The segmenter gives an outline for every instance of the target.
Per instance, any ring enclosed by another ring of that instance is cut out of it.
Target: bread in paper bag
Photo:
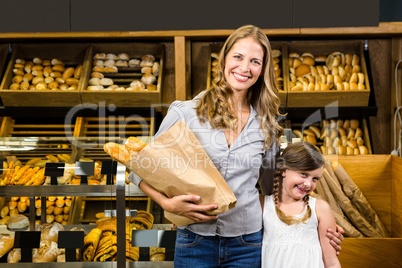
[[[216,215],[222,213],[235,206],[237,200],[230,188],[206,153],[197,139],[185,122],[181,120],[159,136],[146,146],[133,146],[134,139],[128,140],[125,145],[120,145],[113,143],[109,143],[105,144],[104,149],[115,160],[122,163],[135,173],[155,189],[169,197],[186,194],[196,195],[200,196],[199,205],[217,204],[217,209],[209,212],[210,215]],[[172,222],[179,226],[187,225],[194,222],[186,217],[176,215],[165,211],[165,217]]]

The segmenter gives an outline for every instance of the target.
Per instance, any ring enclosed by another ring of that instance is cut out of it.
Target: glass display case
[[[124,138],[74,137],[59,138],[51,137],[0,138],[1,171],[0,180],[0,205],[1,213],[0,238],[14,236],[14,242],[8,251],[0,248],[0,262],[3,267],[25,267],[63,265],[79,267],[173,267],[173,261],[175,233],[171,224],[164,222],[162,209],[154,203],[136,186],[128,180],[128,171],[125,166],[112,160],[103,150],[103,145],[107,142],[123,143]],[[19,215],[28,219],[29,224],[19,229],[11,228],[9,218]],[[57,232],[56,238],[48,239],[47,234]],[[141,137],[146,142],[150,137]],[[15,261],[19,263],[9,263]]]

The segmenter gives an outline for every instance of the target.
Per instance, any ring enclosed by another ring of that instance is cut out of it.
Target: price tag
[[[107,176],[107,180],[106,184],[109,185],[113,185],[113,175],[116,175],[117,173],[117,162],[112,160],[103,160],[102,163],[101,174],[106,174]]]
[[[58,248],[65,248],[65,252],[66,262],[73,262],[77,261],[76,256],[76,249],[82,249],[84,246],[84,235],[85,237],[84,231],[59,231],[58,236]]]
[[[21,261],[19,262],[32,262],[32,249],[35,248],[39,248],[41,232],[39,231],[15,231],[14,246],[16,248],[21,248]]]
[[[81,162],[77,161],[75,165],[75,175],[81,176],[81,184],[88,184],[87,177],[90,176],[94,175],[95,163],[96,162]]]
[[[51,185],[58,185],[57,178],[58,177],[60,177],[64,175],[64,171],[65,163],[46,163],[45,170],[45,176],[50,176],[51,178]]]

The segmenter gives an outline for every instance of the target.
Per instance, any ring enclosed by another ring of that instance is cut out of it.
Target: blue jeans
[[[205,236],[198,235],[190,231],[178,229],[175,249],[174,264],[174,268],[200,268],[225,267],[260,268],[261,264],[262,230],[252,234],[235,237]]]

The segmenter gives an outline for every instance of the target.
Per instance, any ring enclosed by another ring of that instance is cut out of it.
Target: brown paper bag
[[[230,188],[204,150],[195,136],[183,120],[181,120],[159,136],[143,149],[139,153],[137,157],[128,161],[125,165],[155,189],[169,197],[185,194],[191,194],[200,196],[199,204],[205,205],[210,204],[216,204],[217,208],[208,214],[215,215],[222,213],[235,206],[237,200]],[[185,217],[165,212],[165,217],[176,225],[181,226],[193,223],[193,221]]]

